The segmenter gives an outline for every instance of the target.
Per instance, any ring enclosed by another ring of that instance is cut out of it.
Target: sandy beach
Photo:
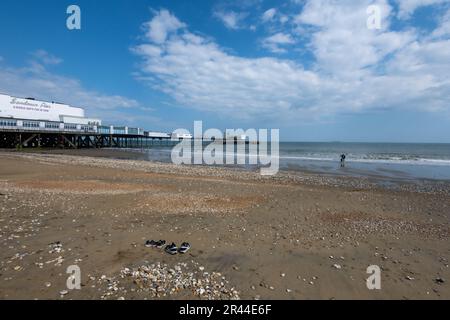
[[[119,156],[99,157],[92,154],[43,154],[0,152],[0,299],[315,299],[450,299],[450,222],[450,186],[444,182],[401,183],[384,187],[368,179],[284,172],[274,177],[262,177],[255,172],[222,168],[177,166],[140,160],[111,159]],[[178,244],[187,241],[193,246],[186,254],[171,256],[160,249],[144,247],[145,240],[161,240]],[[82,290],[66,290],[67,266],[80,266],[82,278]],[[381,269],[381,290],[368,290],[366,268],[377,264]]]

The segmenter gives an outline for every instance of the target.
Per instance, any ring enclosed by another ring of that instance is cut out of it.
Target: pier
[[[144,148],[161,145],[173,145],[179,142],[172,139],[171,135],[167,133],[151,132],[138,128],[103,126],[75,126],[62,123],[48,122],[41,122],[35,121],[32,126],[24,121],[20,123],[16,120],[0,118],[0,148],[18,149],[27,148],[66,148],[70,149],[91,148]]]
[[[141,128],[136,128],[125,126],[111,126],[103,125],[100,119],[86,117],[84,109],[59,102],[38,100],[34,98],[20,98],[0,93],[0,148],[14,148],[18,149],[27,148],[69,148],[73,149],[88,148],[144,148],[156,145],[172,145],[177,143],[180,139],[172,139],[172,133],[147,131]]]
[[[70,149],[91,148],[146,148],[154,146],[172,146],[183,140],[198,140],[190,134],[180,134],[149,131],[139,128],[124,126],[109,126],[102,124],[102,120],[94,118],[86,117],[84,109],[57,102],[41,101],[34,98],[20,98],[0,93],[0,148],[14,149],[33,148],[66,148]],[[207,139],[201,138],[201,143],[242,144],[259,144],[258,140],[254,142],[242,137],[235,136],[222,139]]]

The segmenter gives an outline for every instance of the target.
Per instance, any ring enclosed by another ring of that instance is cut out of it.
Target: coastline
[[[450,194],[450,181],[446,179],[439,179],[413,178],[405,179],[400,176],[383,176],[362,170],[361,175],[345,175],[322,171],[303,167],[293,170],[282,168],[277,175],[266,177],[260,176],[258,167],[189,165],[178,166],[164,161],[156,161],[148,158],[147,154],[136,149],[110,149],[44,149],[40,150],[32,149],[25,152],[21,151],[5,151],[0,150],[0,154],[35,157],[52,157],[56,160],[65,163],[70,162],[68,157],[84,157],[91,158],[95,161],[81,161],[80,164],[88,164],[94,166],[130,169],[144,171],[148,170],[157,172],[187,175],[202,175],[216,177],[228,176],[234,179],[252,179],[260,181],[274,181],[286,183],[309,183],[315,185],[370,189],[385,189],[399,191],[424,192],[433,193]]]
[[[128,160],[129,154],[105,151],[95,156],[81,153],[77,156],[65,154],[2,152],[0,156],[0,196],[1,208],[0,225],[1,259],[0,294],[2,299],[97,299],[193,298],[290,299],[428,299],[450,299],[449,282],[439,283],[436,279],[450,279],[448,263],[450,258],[449,183],[442,181],[402,182],[386,185],[380,184],[372,178],[341,177],[303,172],[282,171],[276,177],[262,177],[253,171],[227,168],[183,166],[145,161],[141,159]],[[160,264],[167,264],[167,269],[186,270],[185,274],[198,272],[219,273],[225,283],[217,295],[203,295],[191,285],[188,290],[179,290],[169,286],[157,296],[128,270],[157,263],[158,275],[171,284],[171,276]],[[192,249],[187,255],[171,257],[161,251],[145,248],[143,244],[149,239],[192,243]],[[65,268],[73,264],[79,265],[83,273],[83,289],[62,294],[66,279]],[[366,267],[376,264],[383,269],[382,291],[371,291],[366,288]],[[63,249],[55,251],[48,245],[60,241]]]

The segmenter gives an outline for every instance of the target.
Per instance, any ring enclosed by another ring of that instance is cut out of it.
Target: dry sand
[[[418,185],[398,185],[383,189],[367,179],[343,178],[284,172],[273,178],[264,178],[253,172],[204,167],[182,167],[136,160],[122,160],[62,155],[29,154],[0,152],[0,299],[203,299],[207,298],[276,299],[449,299],[450,220],[450,200],[448,184],[431,182]],[[193,248],[185,255],[168,256],[162,250],[146,248],[143,243],[148,239],[172,241],[178,244],[188,240]],[[82,289],[70,291],[66,287],[66,267],[78,264],[82,273]],[[380,265],[382,290],[369,291],[366,286],[366,268],[371,265]]]

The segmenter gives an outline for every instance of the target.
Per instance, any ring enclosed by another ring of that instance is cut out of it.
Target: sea
[[[368,177],[407,180],[416,180],[420,179],[431,180],[450,180],[450,144],[397,143],[354,143],[332,142],[281,142],[279,146],[280,170],[303,171],[324,174],[350,176],[363,176]],[[144,149],[132,149],[132,151],[143,153],[144,159],[162,162],[171,162],[171,155],[173,146],[164,146],[160,145]],[[340,164],[340,158],[341,154],[346,154],[346,164],[343,169]],[[247,163],[249,158],[256,155],[249,153],[248,145],[246,149]],[[246,169],[254,169],[255,166],[246,165],[238,167]]]

